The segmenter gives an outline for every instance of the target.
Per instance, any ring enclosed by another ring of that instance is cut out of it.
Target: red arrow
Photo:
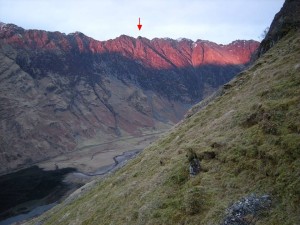
[[[139,19],[139,24],[137,26],[140,31],[142,27],[142,25],[140,23],[140,17]]]

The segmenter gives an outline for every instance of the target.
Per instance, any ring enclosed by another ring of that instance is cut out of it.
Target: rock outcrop
[[[258,49],[258,57],[265,53],[267,51],[273,46],[283,37],[291,30],[293,29],[295,30],[300,28],[300,5],[298,0],[286,0],[281,10],[276,14],[268,32],[265,37]]]
[[[224,220],[221,224],[222,225],[248,225],[255,224],[258,219],[262,216],[264,212],[268,210],[271,206],[271,197],[268,195],[257,196],[256,194],[252,194],[250,195],[245,197],[241,199],[233,204],[226,210],[226,214],[227,214]]]

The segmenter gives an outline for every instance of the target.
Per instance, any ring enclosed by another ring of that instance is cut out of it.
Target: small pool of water
[[[62,181],[67,174],[77,171],[73,168],[58,169],[50,171],[45,171],[37,166],[33,166],[7,175],[0,176],[0,225],[8,218],[15,217],[22,214],[26,215],[32,213],[34,214],[46,209],[59,199],[73,187]],[[36,211],[32,210],[36,208]]]
[[[39,206],[30,211],[30,212],[11,217],[0,222],[0,225],[9,225],[13,223],[26,220],[34,217],[40,215],[46,211],[50,209],[56,205],[58,204],[56,203],[52,203],[47,205]]]

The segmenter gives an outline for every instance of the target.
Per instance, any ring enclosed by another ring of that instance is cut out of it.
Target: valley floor
[[[37,198],[36,194],[30,199],[20,204],[16,202],[12,208],[6,209],[6,214],[11,216],[4,216],[3,212],[0,224],[10,224],[11,221],[16,222],[39,215],[45,210],[51,208],[64,199],[80,195],[85,191],[87,187],[91,185],[96,178],[104,177],[109,173],[122,166],[130,159],[134,157],[148,145],[164,134],[168,129],[167,125],[163,128],[155,130],[145,130],[142,135],[137,137],[131,136],[125,136],[104,141],[99,137],[95,137],[91,139],[80,142],[76,150],[36,164],[32,167],[25,169],[0,177],[2,179],[10,181],[16,178],[21,180],[30,170],[32,182],[26,178],[28,185],[28,195],[34,191],[36,181],[42,179],[41,176],[46,177],[48,173],[56,173],[65,170],[71,170],[62,177],[53,175],[53,179],[57,180],[57,184],[53,187],[48,185],[44,191],[48,193],[42,198]],[[51,179],[46,181],[42,180],[37,182],[44,182],[49,183]],[[22,194],[27,194],[25,189]],[[19,198],[12,198],[15,199],[19,202]],[[40,188],[35,191],[39,192]],[[8,201],[10,205],[12,203]]]
[[[124,136],[119,138],[115,138],[108,141],[103,141],[98,137],[84,141],[78,145],[77,149],[69,153],[66,153],[51,159],[42,162],[37,164],[40,167],[46,170],[52,170],[58,168],[66,168],[70,167],[75,168],[80,172],[88,174],[96,173],[99,169],[110,165],[114,163],[114,157],[135,149],[143,149],[158,138],[162,136],[168,129],[167,126],[166,128],[153,131],[145,131],[142,135],[137,137],[131,136]]]

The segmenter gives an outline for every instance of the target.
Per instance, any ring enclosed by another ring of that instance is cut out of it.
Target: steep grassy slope
[[[170,133],[148,148],[140,155],[114,174],[99,182],[92,188],[73,200],[63,203],[33,222],[42,221],[47,224],[220,224],[224,216],[226,208],[242,197],[251,193],[264,194],[270,194],[272,201],[272,205],[269,211],[259,218],[258,224],[300,224],[300,217],[300,87],[300,32],[292,31],[280,41],[253,65],[224,87],[222,94],[197,113],[186,119],[173,129]],[[201,163],[202,171],[196,176],[191,178],[188,171],[189,165],[186,154],[190,148],[202,158]]]

